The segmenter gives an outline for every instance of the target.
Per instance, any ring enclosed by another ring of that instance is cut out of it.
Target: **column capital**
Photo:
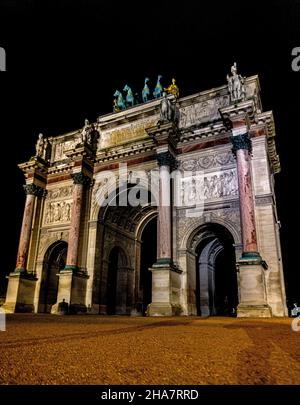
[[[232,135],[230,138],[231,142],[233,146],[232,148],[232,152],[236,157],[236,152],[241,149],[248,150],[249,154],[253,153],[252,152],[252,144],[251,139],[248,132],[245,133],[236,135]]]
[[[79,173],[72,173],[71,176],[73,180],[74,184],[80,184],[84,186],[86,185],[90,185],[91,183],[91,179],[90,177],[85,175],[81,172],[77,172]]]
[[[167,166],[172,167],[176,166],[176,164],[177,162],[175,157],[168,151],[165,152],[157,153],[156,158],[159,166]]]
[[[28,195],[33,195],[38,197],[43,196],[47,193],[47,191],[41,187],[36,185],[36,184],[31,183],[33,184],[29,184],[23,185],[24,190],[27,196]]]

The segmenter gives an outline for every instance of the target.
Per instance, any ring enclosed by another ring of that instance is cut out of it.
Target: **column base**
[[[34,300],[35,290],[37,278],[33,274],[29,273],[24,269],[24,271],[15,271],[9,274],[8,279],[8,284],[6,296],[6,300],[2,308],[3,308],[6,313],[13,313],[17,312],[24,313],[30,313],[34,312]]]
[[[153,265],[153,267],[161,267],[172,266],[173,264],[173,260],[170,258],[159,258]]]
[[[237,317],[243,317],[264,318],[268,318],[272,317],[272,313],[271,308],[267,305],[251,305],[239,304],[237,308]]]
[[[151,270],[150,268],[150,272],[152,269],[167,269],[170,271],[177,272],[175,273],[181,274],[182,272],[173,262],[173,260],[169,258],[163,258],[159,259],[153,264]]]
[[[24,268],[16,268],[13,273],[16,274],[18,273],[23,274],[27,274],[27,270]]]
[[[266,262],[262,259],[261,255],[257,252],[243,252],[242,255],[239,260],[238,264],[247,264],[251,265],[256,264],[260,264],[266,271],[268,268],[268,266]]]
[[[78,272],[79,268],[78,266],[74,265],[65,265],[64,269],[61,270],[60,273],[66,272],[70,271],[75,273]]]

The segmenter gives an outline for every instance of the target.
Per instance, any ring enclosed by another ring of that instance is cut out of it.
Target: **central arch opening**
[[[127,189],[117,189],[113,192],[107,198],[110,203],[100,208],[97,228],[99,245],[98,255],[95,260],[99,272],[96,276],[93,291],[94,298],[99,297],[99,313],[111,315],[129,315],[138,316],[145,315],[148,306],[151,302],[152,294],[152,274],[149,269],[157,260],[157,211],[156,206],[149,203],[154,198],[149,191],[140,189],[140,193],[135,189],[133,184],[128,184]],[[134,193],[142,199],[138,205],[123,205],[124,196],[132,202],[129,197]]]
[[[200,241],[196,248],[196,301],[197,315],[202,316],[235,316],[238,303],[238,291],[236,269],[236,262],[234,245],[234,241],[230,232],[223,226],[216,224],[207,224],[202,230],[200,237]]]

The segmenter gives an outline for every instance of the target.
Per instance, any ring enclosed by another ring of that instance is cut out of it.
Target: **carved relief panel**
[[[73,186],[66,186],[68,187],[59,188],[48,191],[45,203],[44,216],[43,224],[48,225],[64,223],[69,223],[71,218],[72,198],[72,194]]]
[[[237,173],[235,168],[230,170],[225,170],[219,173],[214,173],[204,176],[203,191],[204,199],[207,200],[226,197],[231,196],[229,197],[238,196],[238,188]]]
[[[226,166],[231,166],[236,164],[235,159],[233,155],[231,150],[225,151],[216,153],[216,152],[208,154],[206,153],[196,157],[192,159],[188,159],[181,161],[181,167],[183,170],[194,171],[198,171],[215,168],[219,168],[221,170]]]
[[[238,182],[236,169],[229,169],[218,172],[188,177],[181,179],[181,200],[183,205],[201,204],[202,201],[206,201],[230,197],[238,196]]]
[[[66,159],[65,151],[75,148],[76,145],[81,142],[81,140],[80,133],[77,134],[75,134],[73,139],[71,140],[58,143],[54,143],[53,147],[54,149],[54,156],[53,160],[55,161],[59,161],[65,159]]]
[[[217,97],[213,99],[200,102],[184,107],[180,108],[180,118],[179,127],[183,128],[209,121],[212,121],[217,119],[221,119],[219,112],[219,109],[228,105],[230,101],[228,95],[225,96]]]

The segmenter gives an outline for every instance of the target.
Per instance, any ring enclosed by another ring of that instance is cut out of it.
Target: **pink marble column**
[[[242,236],[243,246],[243,253],[258,253],[256,228],[255,223],[255,216],[254,199],[252,187],[250,154],[251,150],[251,141],[247,132],[240,134],[238,130],[234,129],[232,139],[233,147],[233,151],[236,155],[239,190]]]
[[[65,270],[69,270],[76,271],[78,268],[78,262],[77,264],[78,256],[79,241],[81,216],[83,197],[83,191],[84,185],[89,182],[89,177],[85,176],[80,172],[80,173],[73,174],[74,186],[72,197],[73,198],[73,202],[71,214],[71,221],[69,234],[68,245],[67,259],[66,263]]]
[[[249,151],[244,149],[240,149],[236,151],[237,164],[238,180],[239,188],[240,208],[242,228],[243,252],[258,252],[255,222],[254,197],[253,197],[251,175]]]
[[[160,190],[159,219],[159,238],[160,242],[159,247],[159,258],[166,258],[171,259],[172,255],[171,250],[171,217],[170,184],[170,166],[160,166]]]
[[[158,230],[158,263],[166,263],[164,264],[172,263],[172,222],[171,195],[170,172],[170,167],[174,159],[172,155],[168,152],[157,154],[157,158],[159,166],[159,172],[160,176],[159,183],[159,197]]]
[[[26,193],[26,199],[21,230],[15,271],[16,272],[22,273],[27,271],[26,267],[31,235],[32,224],[36,197],[42,193],[43,189],[38,186],[34,184],[24,185],[24,189]]]

